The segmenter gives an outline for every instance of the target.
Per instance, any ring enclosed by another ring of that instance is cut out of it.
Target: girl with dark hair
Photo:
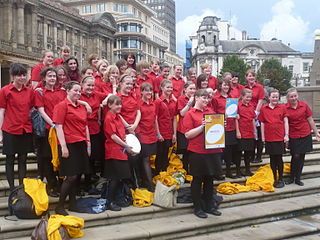
[[[163,80],[161,83],[161,88],[162,94],[159,98],[155,100],[156,111],[156,115],[157,133],[158,140],[157,147],[157,153],[155,161],[156,174],[158,174],[162,171],[166,171],[169,163],[168,153],[170,146],[176,142],[177,121],[176,119],[177,109],[177,105],[176,101],[172,98],[173,86],[171,80]]]
[[[194,101],[194,95],[196,90],[194,82],[190,82],[185,83],[184,88],[184,95],[182,95],[178,98],[177,105],[177,111],[179,114],[179,120],[177,128],[177,147],[178,153],[183,154],[182,160],[183,164],[183,168],[188,172],[189,172],[189,166],[187,154],[188,154],[186,150],[187,150],[188,142],[184,135],[185,133],[185,128],[183,122],[184,117],[193,105]]]
[[[107,197],[109,201],[108,205],[108,209],[112,211],[120,211],[121,207],[116,204],[115,200],[115,194],[118,187],[122,179],[127,179],[131,177],[130,169],[126,152],[133,155],[132,148],[127,145],[125,141],[125,126],[120,115],[121,107],[121,98],[117,96],[113,95],[108,98],[107,103],[108,111],[105,118],[104,125],[104,133],[106,138],[105,145],[105,159],[104,176],[111,180],[108,186],[108,195]]]
[[[141,144],[141,148],[140,159],[142,159],[142,167],[144,174],[144,181],[146,186],[149,191],[154,192],[154,185],[152,181],[152,172],[150,166],[150,156],[156,154],[157,150],[156,123],[155,125],[156,116],[155,111],[156,111],[154,102],[152,100],[152,94],[153,92],[152,85],[148,83],[144,83],[140,86],[141,94],[141,98],[138,103],[141,114],[141,118],[138,126],[138,130],[137,134]]]
[[[13,63],[10,68],[10,74],[12,82],[8,85],[4,86],[0,91],[0,143],[3,143],[3,148],[2,153],[6,155],[6,174],[11,192],[14,188],[14,167],[15,155],[18,154],[18,170],[19,184],[23,184],[23,179],[26,175],[26,165],[27,153],[28,153],[33,151],[32,126],[30,116],[30,111],[34,104],[34,94],[33,90],[25,86],[27,81],[26,77],[27,71],[25,67],[17,63]]]
[[[64,66],[66,69],[68,73],[68,75],[71,81],[75,81],[80,82],[79,64],[77,58],[71,56],[64,62]]]
[[[209,83],[208,78],[206,74],[200,74],[197,78],[196,88],[199,89],[205,89],[209,87]]]
[[[66,176],[61,186],[59,201],[55,210],[57,214],[64,215],[64,216],[69,214],[65,209],[64,204],[66,197],[69,196],[69,210],[73,210],[76,198],[76,186],[79,180],[79,176],[84,173],[85,174],[90,173],[90,169],[89,157],[91,154],[91,144],[89,131],[87,123],[87,112],[84,106],[78,103],[78,101],[81,95],[81,88],[79,82],[71,81],[65,85],[67,95],[66,99],[55,106],[53,114],[53,122],[56,126],[57,134],[59,145],[60,171],[60,176]]]
[[[127,66],[128,68],[132,68],[136,70],[136,58],[134,54],[130,53],[127,54],[126,55],[125,53],[124,58],[127,62]]]
[[[195,105],[186,114],[184,119],[185,135],[189,142],[188,145],[190,169],[190,173],[193,177],[191,184],[191,191],[193,202],[195,215],[200,218],[207,218],[206,212],[218,216],[222,214],[219,212],[213,204],[213,192],[214,194],[213,182],[214,176],[218,174],[216,170],[221,168],[220,155],[222,149],[211,149],[209,150],[205,149],[204,136],[204,114],[214,113],[205,108],[208,103],[208,91],[201,89],[195,93]],[[202,206],[201,201],[201,192],[203,192],[205,202],[205,206]]]
[[[239,170],[240,166],[241,154],[236,136],[235,118],[226,118],[225,146],[224,153],[224,160],[226,164],[226,172],[225,176],[231,178],[236,178],[231,172],[231,163],[234,162]],[[218,85],[217,90],[212,100],[212,106],[216,113],[220,113],[225,114],[226,112],[226,100],[231,97],[230,94],[231,88],[230,81],[226,80],[227,79],[223,79],[218,81]],[[237,177],[241,177],[240,171],[237,171]]]
[[[35,105],[38,109],[39,112],[46,123],[46,135],[43,137],[36,137],[37,148],[38,170],[38,174],[41,178],[46,177],[48,184],[47,186],[48,194],[53,197],[58,197],[57,188],[57,180],[54,173],[52,164],[51,162],[52,158],[51,149],[48,141],[48,137],[50,128],[55,126],[52,120],[54,107],[59,103],[65,99],[66,95],[65,91],[61,90],[60,88],[56,88],[57,82],[57,71],[53,68],[49,67],[44,69],[41,73],[42,87],[35,89]]]

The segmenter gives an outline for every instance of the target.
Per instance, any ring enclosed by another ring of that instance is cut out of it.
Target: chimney
[[[247,40],[247,32],[243,30],[242,33],[242,40]]]

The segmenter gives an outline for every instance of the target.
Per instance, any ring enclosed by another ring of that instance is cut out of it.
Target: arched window
[[[205,36],[203,34],[201,37],[201,42],[205,43]]]

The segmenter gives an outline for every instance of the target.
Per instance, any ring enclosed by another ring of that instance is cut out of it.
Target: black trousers
[[[193,203],[195,211],[202,209],[202,210],[209,210],[214,206],[211,206],[213,197],[214,188],[213,187],[213,181],[214,177],[212,176],[193,176],[193,179],[191,183],[191,193],[193,201]],[[203,193],[205,204],[204,208],[205,207],[207,209],[203,209],[202,205],[201,204],[201,193],[203,189]]]
[[[305,158],[305,154],[293,154],[291,160],[291,166],[290,179],[292,180],[296,180],[300,181],[301,179],[302,172],[304,164]]]
[[[169,149],[172,144],[172,140],[170,139],[166,140],[165,140],[162,142],[158,141],[157,144],[157,153],[155,161],[155,165],[156,175],[157,175],[162,171],[166,171],[167,168],[169,164],[169,160],[168,155]]]

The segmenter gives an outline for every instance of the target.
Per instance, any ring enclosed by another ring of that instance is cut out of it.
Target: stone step
[[[230,230],[195,236],[183,238],[189,240],[207,240],[211,239],[228,240],[230,239],[235,240],[253,240],[260,239],[258,240],[281,239],[291,239],[294,237],[298,237],[295,239],[311,239],[309,235],[304,238],[302,236],[307,234],[311,234],[318,239],[320,239],[320,236],[318,232],[320,232],[320,214],[312,214],[314,215],[300,216],[294,218],[276,221],[248,226],[247,227],[237,228]]]
[[[284,240],[290,240],[288,239],[293,240],[319,240],[320,238],[320,234],[319,232],[317,233],[304,236],[295,237],[286,239]]]
[[[315,177],[320,177],[320,153],[315,153],[306,155],[305,165],[303,170],[302,179],[305,179]],[[6,179],[5,170],[5,166],[0,166],[0,197],[8,196],[9,192],[9,187]],[[27,170],[28,169],[27,173],[27,177],[37,177],[37,164],[33,163],[29,164],[28,162]],[[237,183],[244,184],[246,180],[246,177],[235,179],[231,179],[227,178],[221,181],[215,181],[215,184],[218,184],[229,181]],[[251,163],[251,170],[254,172],[260,167],[264,165],[269,164],[269,158],[265,158],[261,163]],[[291,158],[290,156],[286,156],[283,158],[284,162],[290,162]],[[15,186],[17,186],[19,182],[15,181]],[[242,167],[244,170],[244,164],[242,160]],[[17,166],[15,166],[16,174],[17,176]],[[234,172],[235,166],[232,166]]]
[[[260,224],[313,213],[320,211],[320,194],[303,196],[286,199],[271,201],[221,209],[223,215],[219,217],[210,216],[206,219],[200,219],[196,217],[191,213],[183,213],[168,217],[161,217],[144,220],[136,220],[126,223],[94,227],[85,229],[85,235],[82,240],[91,239],[128,239],[184,239],[189,236],[193,236],[201,234],[232,229],[236,227],[244,227],[256,224]],[[3,225],[2,230],[6,231],[7,226]]]
[[[143,208],[128,207],[119,212],[115,212],[107,211],[98,215],[92,214],[85,214],[70,212],[70,214],[76,216],[84,218],[86,227],[85,231],[86,235],[84,239],[169,239],[181,237],[192,236],[198,234],[216,231],[227,230],[237,227],[243,227],[287,218],[297,216],[313,213],[320,211],[320,193],[312,194],[305,193],[301,196],[260,202],[256,199],[262,198],[267,195],[293,192],[298,189],[302,190],[303,188],[293,185],[289,185],[282,189],[278,189],[273,193],[253,192],[226,196],[221,206],[222,216],[218,217],[211,216],[207,219],[199,219],[192,214],[192,208],[190,204],[178,204],[177,208],[173,209],[165,209],[154,206]],[[15,238],[29,235],[39,220],[19,220],[15,222],[0,218],[0,239],[9,238]],[[251,198],[253,202],[243,205],[242,199]],[[313,184],[310,180],[308,185],[317,184],[320,179],[314,179]]]
[[[37,163],[27,163],[27,177],[37,177]],[[0,165],[0,180],[6,180],[6,174],[5,165]],[[19,164],[15,163],[14,168],[15,174],[15,178],[18,178],[18,165]]]

